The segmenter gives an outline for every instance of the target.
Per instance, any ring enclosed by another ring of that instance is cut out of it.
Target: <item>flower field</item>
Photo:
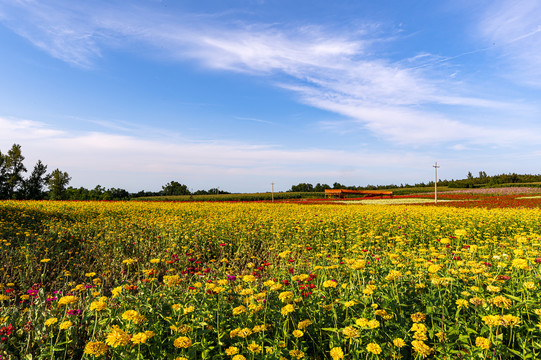
[[[539,290],[541,259],[541,210],[535,206],[512,208],[454,207],[452,202],[435,205],[359,205],[272,203],[67,202],[0,201],[0,358],[5,359],[235,359],[541,359],[541,296]],[[525,199],[526,204],[541,203],[541,198]]]

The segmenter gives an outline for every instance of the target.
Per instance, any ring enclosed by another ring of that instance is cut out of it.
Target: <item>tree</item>
[[[163,195],[169,196],[172,195],[187,195],[191,194],[187,186],[179,183],[175,181],[171,181],[171,182],[162,187],[162,191]]]
[[[52,200],[58,200],[65,199],[66,195],[66,187],[71,179],[67,172],[62,172],[57,167],[49,176],[48,182],[49,192],[49,198]]]
[[[12,198],[15,197],[16,192],[22,185],[24,180],[22,176],[22,173],[27,171],[23,163],[24,159],[24,155],[22,157],[21,146],[17,144],[13,144],[12,148],[10,149],[5,157],[5,166],[7,170],[7,178],[8,198]]]
[[[314,191],[317,192],[324,192],[326,188],[327,189],[331,189],[331,187],[327,184],[323,184],[317,183],[315,187],[314,186]]]
[[[24,198],[32,200],[40,200],[45,197],[45,193],[44,188],[47,183],[49,179],[49,175],[45,176],[47,170],[47,166],[42,163],[41,160],[38,160],[29,178],[24,181]]]
[[[9,195],[8,182],[8,171],[6,166],[7,156],[7,155],[2,154],[1,150],[0,153],[0,199],[7,199]]]
[[[346,186],[337,182],[336,181],[333,185],[333,189],[342,189],[346,188]]]
[[[300,183],[297,185],[293,185],[289,191],[292,192],[312,192],[313,190],[313,185],[309,183]]]

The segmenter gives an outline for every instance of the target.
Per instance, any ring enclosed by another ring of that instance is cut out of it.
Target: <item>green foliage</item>
[[[24,159],[21,150],[21,146],[17,144],[13,144],[12,148],[4,155],[0,154],[0,181],[2,182],[0,185],[0,196],[5,199],[20,198],[20,193],[22,190],[24,181],[23,174],[27,170],[23,163]]]
[[[163,195],[167,196],[176,195],[189,195],[190,193],[187,186],[176,181],[171,181],[171,182],[162,187],[162,191]]]
[[[207,195],[194,195],[172,196],[158,196],[136,197],[132,198],[132,200],[139,201],[271,201],[273,197],[273,193],[250,193],[248,194],[229,194]],[[304,192],[281,192],[279,193],[274,193],[274,200],[302,199],[303,198],[324,198],[324,193]]]
[[[67,172],[62,172],[57,168],[50,174],[50,178],[48,179],[49,195],[50,200],[61,200],[66,198],[66,187],[71,179]]]
[[[35,200],[41,200],[45,198],[46,194],[44,189],[49,179],[49,175],[46,175],[47,170],[47,166],[42,163],[41,160],[38,160],[29,178],[23,182],[23,186],[24,190],[22,192],[24,199]]]

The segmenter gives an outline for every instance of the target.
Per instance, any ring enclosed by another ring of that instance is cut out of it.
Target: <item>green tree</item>
[[[47,166],[42,163],[41,160],[38,160],[29,178],[24,181],[24,198],[32,200],[40,200],[44,198],[46,194],[44,189],[49,179],[49,175],[46,175],[47,170]]]
[[[331,187],[327,184],[323,184],[317,183],[315,187],[314,186],[314,191],[317,192],[324,192],[326,188],[327,189],[331,189]]]
[[[6,165],[7,159],[7,155],[2,154],[1,150],[0,153],[0,199],[7,199],[9,195],[8,182],[8,171]]]
[[[13,198],[16,196],[16,192],[22,187],[24,179],[23,178],[22,173],[27,171],[23,163],[24,159],[24,155],[22,157],[21,146],[17,144],[13,144],[12,148],[8,152],[5,158],[5,166],[7,170],[7,180],[8,198]]]
[[[71,179],[67,172],[62,172],[57,167],[50,175],[48,180],[49,194],[49,198],[52,200],[60,200],[66,198],[66,187]]]
[[[181,184],[175,181],[171,181],[171,182],[162,187],[162,194],[167,196],[174,195],[188,195],[191,193],[190,192],[187,186],[183,184]]]
[[[297,185],[293,185],[289,191],[292,192],[310,192],[314,191],[313,185],[309,183],[300,183]]]

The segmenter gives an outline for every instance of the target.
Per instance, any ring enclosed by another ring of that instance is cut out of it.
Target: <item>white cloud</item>
[[[229,22],[219,17],[197,16],[193,14],[171,15],[152,8],[111,3],[61,2],[46,3],[37,1],[9,2],[3,4],[3,22],[54,57],[79,66],[90,67],[102,54],[104,48],[126,46],[136,43],[153,49],[155,55],[181,60],[192,59],[211,68],[267,76],[277,73],[287,75],[288,80],[282,80],[277,85],[296,93],[303,103],[350,117],[381,139],[405,145],[421,146],[444,141],[454,141],[491,144],[505,146],[519,138],[523,141],[539,141],[534,131],[527,132],[486,124],[481,127],[444,113],[439,107],[474,108],[511,111],[515,105],[505,102],[467,95],[467,85],[454,83],[451,74],[444,76],[429,67],[414,65],[420,61],[440,62],[446,60],[425,51],[416,57],[396,62],[374,57],[370,47],[387,40],[372,38],[368,28],[345,33],[334,33],[314,25],[292,29],[272,25]],[[513,41],[521,34],[531,33],[535,24],[533,14],[537,8],[534,1],[523,1],[528,7],[511,7],[511,16],[505,13],[506,7],[494,12],[495,20],[485,24],[487,36],[504,38],[509,47],[524,41],[538,41],[538,35],[534,33],[526,39]],[[524,59],[530,55],[539,55],[540,45],[528,51],[521,45],[517,58]],[[534,56],[529,65],[540,64],[541,60]],[[522,25],[516,23],[526,17],[527,21]],[[501,22],[510,35],[497,25]]]
[[[34,121],[0,118],[0,149],[7,151],[12,146],[11,139],[18,139],[29,165],[39,158],[52,169],[59,168],[70,173],[78,186],[94,187],[97,183],[105,186],[128,187],[133,191],[138,190],[135,186],[143,186],[139,179],[162,179],[163,184],[175,177],[186,179],[196,186],[214,181],[235,190],[255,191],[262,188],[258,183],[237,185],[235,189],[235,178],[245,182],[247,177],[255,180],[284,178],[301,180],[306,178],[339,177],[347,174],[351,178],[370,168],[377,167],[381,164],[396,168],[408,166],[415,168],[421,162],[429,161],[424,155],[388,153],[372,153],[364,151],[351,152],[311,148],[292,150],[277,146],[216,141],[184,140],[180,142],[167,142],[163,140],[150,140],[129,135],[100,132],[84,132],[72,133],[68,131],[51,130],[46,124]],[[109,184],[104,183],[104,179],[109,179]]]
[[[507,66],[514,70],[507,73],[510,79],[538,87],[541,82],[541,3],[537,0],[527,0],[507,1],[503,0],[492,3],[480,22],[480,35],[493,44],[494,52],[500,53],[506,62]]]

